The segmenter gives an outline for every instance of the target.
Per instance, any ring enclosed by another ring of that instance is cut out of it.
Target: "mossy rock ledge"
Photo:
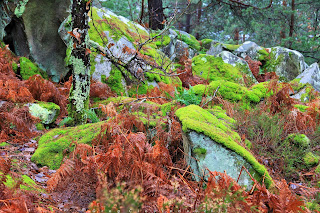
[[[222,119],[217,118],[215,115],[204,109],[195,105],[191,105],[177,110],[176,115],[182,124],[183,134],[183,144],[186,155],[186,161],[193,170],[195,179],[197,180],[205,174],[206,179],[208,172],[206,168],[212,171],[225,172],[235,180],[237,180],[243,165],[246,168],[256,180],[261,182],[264,178],[264,182],[268,188],[273,185],[273,181],[264,166],[259,163],[251,153],[239,144],[241,140],[240,136],[232,130],[232,125]],[[240,185],[247,186],[248,190],[253,184],[253,182],[248,174],[244,171],[243,171],[238,182]]]
[[[58,169],[63,161],[64,154],[71,152],[74,146],[70,147],[71,142],[76,142],[79,144],[91,144],[92,140],[100,133],[101,127],[104,122],[99,122],[97,123],[87,124],[74,127],[62,128],[57,128],[50,131],[45,134],[39,139],[38,143],[38,147],[37,149],[31,158],[32,161],[39,165],[43,166],[47,166],[51,169]]]

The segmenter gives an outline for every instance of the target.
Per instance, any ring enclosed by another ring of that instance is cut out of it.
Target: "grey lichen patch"
[[[74,74],[81,75],[79,74],[85,75],[86,73],[86,66],[84,64],[83,60],[75,57],[73,56],[71,56],[70,59],[70,61],[73,66],[73,67]],[[89,71],[88,73],[90,73]]]
[[[74,101],[74,104],[77,112],[81,112],[84,108],[85,110],[85,103],[89,97],[90,89],[87,82],[82,80],[78,75],[75,75],[76,80],[76,84],[74,88],[77,88],[72,90],[72,95],[71,99],[75,100]],[[85,93],[82,91],[86,91]]]

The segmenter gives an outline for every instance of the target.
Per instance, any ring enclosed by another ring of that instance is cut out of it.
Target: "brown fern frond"
[[[110,97],[114,97],[116,94],[112,92],[110,87],[106,84],[100,82],[96,82],[92,81],[90,85],[90,97],[93,98],[97,97],[98,98],[102,99],[106,99]]]
[[[47,189],[50,191],[54,191],[56,187],[57,187],[59,183],[67,177],[72,175],[72,172],[74,168],[75,164],[75,163],[73,160],[67,159],[60,167],[56,172],[47,182]]]
[[[7,159],[2,158],[4,157],[0,157],[0,171],[3,175],[2,178],[5,178],[5,175],[9,172],[11,167],[11,162]],[[1,180],[0,178],[0,182],[3,181],[5,180]]]
[[[110,102],[110,103],[106,105],[100,104],[99,103],[99,108],[100,108],[102,112],[106,114],[106,116],[111,117],[116,117],[117,113],[118,114],[115,107],[113,102]]]
[[[279,195],[272,195],[270,200],[270,204],[272,208],[273,206],[274,212],[280,213],[287,212],[306,212],[300,207],[304,206],[304,202],[290,191],[287,184],[285,180],[284,179],[279,183],[277,185],[279,189]]]
[[[33,132],[34,124],[39,120],[35,118],[29,113],[29,108],[25,106],[21,108],[13,107],[15,108],[10,108],[10,104],[9,106],[8,104],[1,107],[0,108],[0,128],[1,130],[0,135],[4,136],[0,139],[0,141],[5,140],[9,140],[14,143],[22,143],[28,140],[32,137],[35,137],[38,133],[34,131]]]

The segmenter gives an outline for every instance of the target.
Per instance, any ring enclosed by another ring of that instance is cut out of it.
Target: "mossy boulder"
[[[240,71],[235,67],[231,65],[224,62],[221,57],[216,57],[209,55],[200,54],[192,59],[192,68],[193,74],[202,78],[206,80],[208,79],[209,81],[224,80],[232,82],[242,83],[243,82],[243,78]]]
[[[254,60],[257,60],[259,56],[259,51],[264,49],[258,45],[254,42],[250,41],[247,41],[242,44],[236,49],[235,49],[233,53],[242,58],[246,58],[246,56],[248,56]]]
[[[62,161],[65,154],[71,151],[73,147],[69,147],[72,142],[91,144],[92,140],[100,133],[101,127],[104,122],[97,122],[99,123],[80,125],[80,126],[64,128],[57,128],[50,131],[45,134],[39,139],[38,143],[38,147],[33,155],[32,154],[31,160],[37,164],[43,166],[47,166],[51,169],[58,169],[60,166]]]
[[[178,39],[184,42],[191,48],[195,50],[200,51],[201,47],[200,42],[192,35],[186,32],[182,31],[176,30],[176,32],[178,35]]]
[[[31,114],[32,115],[40,119],[42,124],[50,124],[54,122],[59,115],[60,111],[60,107],[57,105],[53,103],[49,102],[37,102],[39,103],[34,103],[29,105],[29,110]]]
[[[306,135],[302,134],[291,134],[285,139],[287,140],[291,143],[292,143],[299,147],[304,148],[308,148],[310,145],[310,140]]]
[[[227,99],[233,102],[237,102],[241,101],[253,103],[258,103],[264,98],[268,96],[267,92],[268,90],[266,86],[266,83],[260,83],[255,85],[250,89],[247,88],[239,84],[233,82],[222,80],[215,80],[217,81],[213,81],[208,85],[199,84],[193,87],[194,93],[200,96],[201,96],[205,93],[206,96],[212,96],[215,92],[217,89],[217,94],[222,96],[225,99]]]
[[[163,82],[167,84],[181,84],[180,78],[165,76],[163,71],[153,67],[161,66],[169,70],[170,68],[171,60],[163,53],[158,49],[165,45],[171,42],[170,36],[166,35],[157,37],[152,41],[143,46],[139,51],[138,58],[133,59],[139,48],[138,44],[146,41],[155,35],[156,33],[149,34],[147,30],[141,26],[121,16],[119,16],[104,8],[100,9],[93,7],[90,15],[94,18],[89,23],[90,27],[89,34],[91,40],[90,43],[92,49],[107,49],[113,60],[117,61],[121,64],[126,65],[127,69],[125,69],[120,66],[114,66],[107,57],[96,53],[91,54],[92,68],[91,66],[92,77],[94,80],[103,82],[108,84],[113,91],[120,95],[127,95],[131,96],[138,87],[138,94],[145,94],[148,89],[152,89],[159,82]],[[137,82],[136,79],[139,79],[142,83]],[[127,89],[127,85],[133,90]]]
[[[275,71],[277,75],[289,81],[293,80],[294,79],[300,74],[308,67],[304,60],[304,57],[300,52],[282,47],[274,47],[272,48],[271,49],[271,54],[275,55],[269,60],[276,60],[280,59],[279,63],[275,66]]]
[[[186,154],[186,160],[193,170],[196,175],[202,176],[206,172],[205,168],[215,171],[225,172],[236,180],[238,178],[242,166],[245,166],[259,182],[265,177],[264,181],[268,187],[272,185],[272,180],[265,167],[258,162],[253,155],[242,146],[240,145],[241,139],[237,133],[233,131],[232,126],[223,120],[219,119],[208,111],[196,105],[191,105],[177,110],[176,115],[182,123],[184,150]],[[239,183],[243,185],[249,186],[253,184],[250,177],[246,174],[242,173]],[[200,149],[207,149],[200,159],[195,156],[195,149]],[[197,159],[196,161],[193,157]]]

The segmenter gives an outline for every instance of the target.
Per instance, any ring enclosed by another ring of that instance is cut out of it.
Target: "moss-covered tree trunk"
[[[74,124],[82,124],[86,122],[86,115],[85,111],[89,106],[90,80],[90,60],[88,48],[88,43],[89,39],[88,32],[89,25],[88,24],[88,14],[90,7],[90,2],[87,0],[73,0],[72,5],[72,9],[71,13],[72,17],[72,32],[69,33],[72,35],[73,43],[73,48],[70,59],[70,66],[72,69],[72,86],[70,92],[68,112],[69,110],[69,117],[72,117],[74,120]]]

